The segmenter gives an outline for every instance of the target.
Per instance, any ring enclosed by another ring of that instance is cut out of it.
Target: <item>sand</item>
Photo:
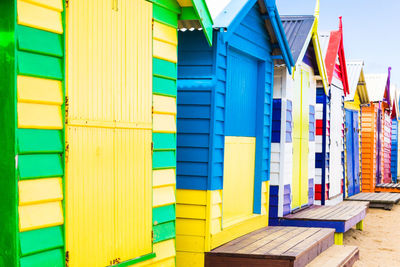
[[[364,231],[360,231],[352,229],[345,233],[344,238],[344,244],[358,246],[360,250],[360,260],[353,265],[355,267],[375,267],[379,266],[386,267],[400,267],[400,205],[395,205],[391,211],[387,211],[382,209],[369,209],[366,217],[364,221]]]

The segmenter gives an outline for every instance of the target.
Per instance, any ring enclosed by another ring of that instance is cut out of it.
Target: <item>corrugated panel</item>
[[[382,101],[383,99],[384,94],[387,80],[387,74],[366,74],[365,77],[369,99],[373,102],[378,101]]]
[[[325,59],[325,57],[327,53],[328,48],[330,39],[330,33],[328,32],[321,32],[323,33],[319,33],[320,48],[321,48],[323,58]]]
[[[351,61],[347,62],[347,70],[349,83],[349,87],[350,93],[346,96],[345,97],[345,101],[349,101],[353,100],[359,83],[361,78],[361,73],[364,65],[364,61]]]
[[[308,45],[308,41],[310,40],[312,27],[314,23],[315,18],[312,14],[307,16],[281,16],[282,25],[283,25],[288,43],[291,50],[295,64],[299,59],[299,57],[303,51],[304,47]]]
[[[118,1],[118,7],[111,9],[109,0],[96,1],[96,8],[91,7],[92,3],[73,1],[69,2],[67,22],[68,64],[68,97],[69,101],[67,139],[69,150],[67,161],[68,172],[66,192],[67,222],[66,237],[71,267],[84,265],[99,266],[109,265],[111,261],[118,258],[123,261],[135,258],[152,252],[151,232],[152,228],[151,214],[152,210],[151,166],[152,92],[152,4],[146,1]],[[92,40],[102,44],[102,46],[91,45]],[[85,177],[83,185],[81,177]]]

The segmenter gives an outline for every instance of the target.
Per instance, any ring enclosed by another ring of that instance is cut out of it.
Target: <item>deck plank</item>
[[[334,229],[301,227],[272,227],[270,226],[253,232],[242,237],[227,243],[209,252],[206,252],[205,259],[205,266],[221,267],[224,266],[234,267],[239,266],[269,266],[273,267],[284,266],[304,266],[310,262],[334,243]],[[252,241],[247,241],[252,237]]]

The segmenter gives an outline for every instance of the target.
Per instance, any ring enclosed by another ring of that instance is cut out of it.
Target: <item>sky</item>
[[[319,31],[329,31],[338,29],[339,21],[338,17],[342,15],[343,21],[344,41],[346,60],[364,60],[365,64],[364,70],[366,74],[371,73],[383,73],[387,72],[388,65],[392,67],[392,81],[400,86],[400,0],[321,0],[319,27]],[[309,15],[314,13],[315,4],[316,0],[276,0],[280,15]],[[227,4],[231,0],[206,0],[213,17],[217,16]]]

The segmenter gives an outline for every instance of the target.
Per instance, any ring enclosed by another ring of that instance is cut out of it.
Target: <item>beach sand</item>
[[[382,209],[369,209],[366,217],[364,221],[364,231],[360,231],[352,229],[345,233],[344,238],[344,244],[358,246],[360,250],[360,260],[353,265],[355,267],[375,267],[379,266],[386,267],[400,267],[400,205],[395,205],[391,211],[387,211]]]

